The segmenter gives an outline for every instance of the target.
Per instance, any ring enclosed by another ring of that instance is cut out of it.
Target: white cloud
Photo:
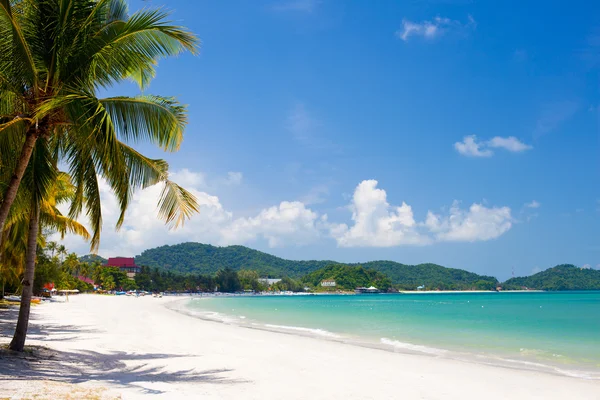
[[[507,137],[505,138],[497,136],[490,140],[487,144],[489,147],[496,148],[503,148],[506,150],[513,152],[520,152],[532,149],[532,146],[526,144],[520,141],[520,140],[513,136]]]
[[[263,238],[272,246],[306,244],[319,238],[321,221],[326,219],[326,215],[321,217],[300,202],[282,202],[278,205],[261,210],[254,217],[235,217],[233,213],[225,209],[217,196],[211,195],[199,189],[201,174],[193,173],[187,169],[171,174],[171,179],[183,185],[196,197],[200,207],[200,212],[196,214],[179,229],[171,230],[157,217],[157,200],[162,189],[160,184],[135,193],[130,204],[123,226],[117,233],[114,229],[118,216],[118,204],[108,185],[101,180],[100,185],[103,218],[104,222],[99,253],[104,256],[127,255],[139,254],[142,250],[162,245],[191,241],[222,245],[243,244]],[[80,254],[89,253],[89,245],[74,236],[67,236],[65,240],[67,248]]]
[[[494,155],[494,152],[490,148],[501,148],[511,152],[522,152],[531,149],[533,147],[522,142],[514,136],[504,137],[497,136],[488,141],[482,142],[477,140],[476,135],[470,135],[464,137],[462,142],[458,142],[454,143],[454,148],[462,155],[474,157],[490,157]]]
[[[476,135],[464,136],[462,143],[457,141],[454,145],[455,149],[461,154],[466,156],[479,157],[491,157],[494,153],[490,150],[484,148],[485,144],[476,141]]]
[[[509,230],[512,226],[513,219],[511,215],[511,209],[508,207],[496,207],[488,208],[481,204],[473,203],[468,210],[461,210],[459,204],[456,200],[451,207],[449,216],[441,216],[429,211],[426,218],[425,225],[435,236],[438,241],[463,241],[468,242],[481,241],[485,241],[497,238]]]
[[[284,201],[278,206],[274,206],[263,210],[255,217],[237,219],[223,229],[222,234],[225,243],[231,243],[248,242],[262,236],[267,239],[270,247],[278,247],[285,244],[302,245],[312,242],[320,236],[318,224],[319,218],[317,213],[309,209],[302,203],[297,201],[293,202]],[[321,218],[326,220],[326,215]]]
[[[126,256],[135,255],[146,249],[163,245],[192,241],[222,245],[253,243],[264,239],[270,247],[306,245],[326,238],[335,239],[339,247],[388,247],[404,245],[425,245],[440,241],[476,241],[496,238],[510,229],[512,220],[509,207],[487,208],[479,204],[474,204],[467,210],[461,210],[456,201],[447,216],[437,215],[430,211],[425,222],[416,222],[412,207],[403,202],[400,206],[389,205],[385,190],[378,188],[376,180],[364,180],[356,187],[349,207],[352,211],[352,225],[329,222],[327,216],[309,208],[306,203],[299,201],[283,201],[277,205],[265,208],[250,216],[238,216],[224,207],[219,198],[204,191],[201,187],[204,183],[203,175],[189,170],[182,170],[172,174],[171,178],[176,182],[182,183],[198,200],[200,211],[178,229],[170,230],[157,217],[157,200],[162,189],[161,184],[134,193],[121,231],[115,232],[114,227],[118,217],[118,204],[108,185],[101,180],[100,185],[104,226],[99,253],[104,256]],[[64,243],[70,250],[82,254],[89,252],[89,245],[74,236],[67,236]]]
[[[330,192],[328,186],[324,184],[320,184],[315,186],[311,188],[307,194],[300,199],[304,204],[308,205],[315,204],[319,204],[325,202]]]
[[[286,1],[281,1],[274,5],[273,4],[273,9],[277,11],[292,11],[308,13],[313,13],[317,9],[321,2],[320,0],[290,0]]]
[[[530,208],[538,208],[542,205],[538,202],[539,201],[533,200],[529,203],[527,203],[526,202],[525,207]]]
[[[375,247],[387,247],[410,244],[415,245],[429,244],[430,239],[418,233],[411,207],[404,203],[398,207],[392,207],[387,201],[386,190],[378,189],[376,180],[364,180],[356,187],[350,207],[352,211],[353,226],[349,227],[345,224],[332,224],[331,233],[341,247],[360,247],[364,246]]]
[[[243,174],[240,172],[228,172],[226,183],[230,185],[240,185],[243,179]]]
[[[378,181],[372,180],[367,180],[360,183],[355,190],[350,207],[352,214],[353,225],[349,227],[345,224],[330,224],[331,234],[341,247],[388,247],[402,245],[424,245],[444,241],[464,241],[469,242],[490,240],[499,237],[510,229],[512,225],[511,209],[507,207],[488,208],[480,204],[474,204],[467,210],[460,209],[458,201],[454,202],[449,215],[445,216],[439,215],[429,211],[425,223],[416,223],[412,208],[404,202],[398,207],[391,206],[387,201],[387,195],[385,190],[377,188]]]
[[[592,266],[589,264],[585,264],[580,268],[585,269],[592,269]]]
[[[426,39],[433,39],[443,35],[450,31],[465,31],[471,29],[475,29],[476,23],[472,16],[468,15],[468,23],[463,23],[459,21],[453,20],[439,16],[430,21],[426,20],[419,23],[403,19],[402,24],[402,29],[395,32],[396,36],[404,41],[408,41],[411,36],[420,36]]]

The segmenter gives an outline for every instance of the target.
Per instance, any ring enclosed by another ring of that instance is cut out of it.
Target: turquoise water
[[[317,335],[336,340],[365,343],[398,351],[419,352],[440,356],[471,357],[483,362],[512,363],[531,368],[546,368],[558,373],[600,379],[600,292],[558,292],[554,293],[479,293],[368,295],[215,297],[191,301],[187,308],[200,315],[216,317],[227,322],[262,328]]]

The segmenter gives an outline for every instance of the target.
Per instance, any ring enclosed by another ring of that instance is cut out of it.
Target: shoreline
[[[514,355],[489,353],[485,354],[475,353],[467,349],[449,349],[442,346],[433,346],[385,338],[368,338],[342,332],[333,332],[320,328],[312,328],[289,325],[280,325],[242,319],[233,314],[225,314],[208,310],[194,310],[186,307],[191,301],[204,299],[202,298],[191,298],[189,299],[178,299],[164,305],[166,308],[187,316],[205,321],[234,326],[241,328],[299,336],[339,343],[351,346],[356,346],[394,353],[418,356],[437,357],[468,363],[518,370],[539,372],[556,376],[570,377],[587,380],[600,381],[600,368],[591,370],[583,368],[579,369],[568,368],[568,365],[564,365],[525,358],[521,359],[515,359]],[[207,300],[213,297],[203,297]]]
[[[21,363],[4,357],[0,363],[0,396],[11,399],[30,398],[39,393],[42,399],[93,389],[102,394],[95,398],[112,398],[135,399],[155,396],[159,398],[248,399],[304,399],[308,396],[316,399],[337,398],[355,399],[406,398],[445,399],[504,399],[509,392],[512,398],[552,399],[573,398],[594,398],[600,390],[600,382],[504,367],[472,363],[440,357],[385,351],[301,335],[253,329],[191,317],[171,309],[189,298],[169,297],[165,298],[85,295],[71,296],[69,303],[57,302],[34,307],[27,345],[44,346],[55,354],[52,359]],[[1,310],[2,328],[1,345],[9,342],[12,325]]]

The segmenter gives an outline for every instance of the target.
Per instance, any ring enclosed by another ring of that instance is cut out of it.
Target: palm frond
[[[181,225],[195,213],[199,212],[199,206],[194,195],[170,180],[166,180],[158,202],[158,216],[173,228],[176,228]]]
[[[133,97],[116,97],[101,99],[100,102],[109,114],[118,133],[125,141],[134,142],[145,139],[157,144],[165,150],[172,151],[178,150],[183,138],[183,131],[187,123],[186,108],[173,98],[157,96],[145,95]]]
[[[2,38],[0,48],[4,55],[11,54],[10,62],[13,66],[12,70],[16,73],[20,68],[20,75],[26,78],[22,83],[31,85],[36,91],[38,86],[38,73],[33,55],[24,33],[22,27],[17,18],[18,14],[13,14],[13,8],[14,2],[9,0],[0,0],[0,31]]]

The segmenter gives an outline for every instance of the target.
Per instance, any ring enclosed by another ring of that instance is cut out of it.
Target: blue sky
[[[185,55],[160,62],[157,76],[146,93],[176,96],[189,106],[189,124],[181,151],[166,155],[150,146],[138,146],[146,153],[169,160],[175,179],[193,190],[203,203],[202,213],[177,233],[152,220],[154,192],[140,193],[123,230],[115,234],[111,226],[111,199],[106,200],[106,221],[100,255],[133,255],[148,247],[191,240],[219,245],[242,244],[286,258],[355,261],[389,259],[405,263],[433,262],[508,279],[514,267],[515,275],[524,275],[562,263],[600,267],[600,7],[590,2],[543,2],[409,1],[344,2],[331,0],[213,1],[156,0],[131,2],[131,11],[147,6],[167,6],[176,22],[187,26],[203,40],[200,56]],[[131,84],[109,90],[109,95],[137,93]],[[71,237],[70,248],[85,254],[84,245]]]

